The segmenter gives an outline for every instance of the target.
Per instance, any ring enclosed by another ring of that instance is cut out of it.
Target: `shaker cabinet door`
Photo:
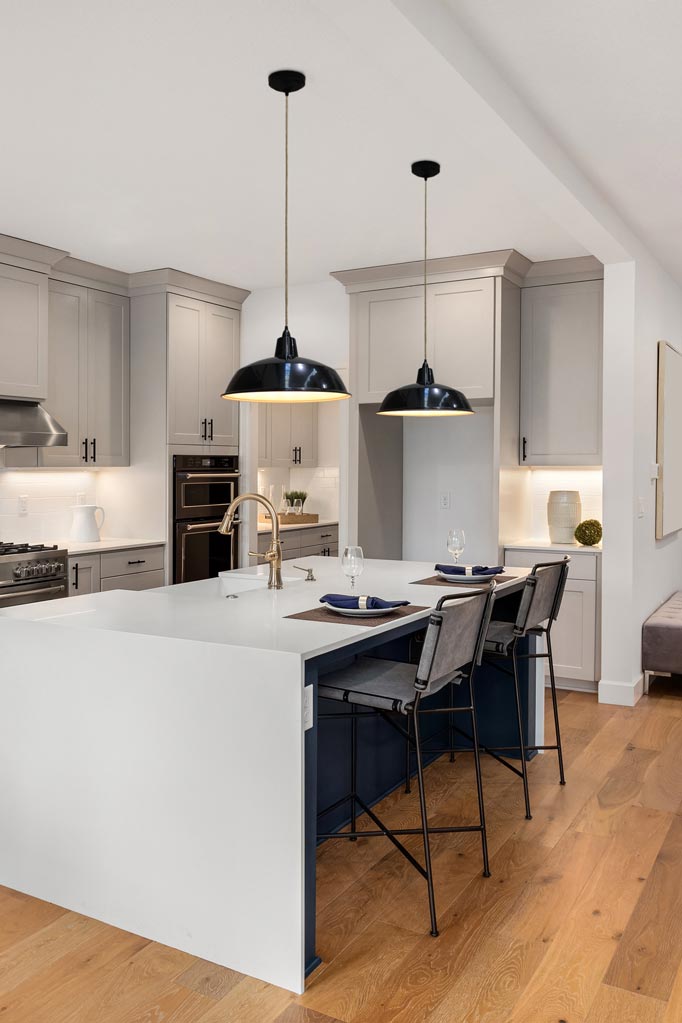
[[[291,410],[292,406],[288,403],[275,402],[270,404],[269,426],[270,430],[270,453],[271,457],[270,466],[275,467],[290,468],[294,463],[292,432],[292,421]]]
[[[599,676],[596,663],[596,653],[597,645],[596,582],[569,578],[567,582],[559,615],[552,628],[551,634],[555,672],[555,676],[590,681],[598,681]]]
[[[90,444],[90,462],[97,466],[121,466],[129,464],[130,408],[130,356],[129,301],[126,297],[90,289],[88,293],[88,346],[87,369],[88,436]]]
[[[68,596],[74,596],[100,592],[100,554],[84,556],[74,556],[68,558]]]
[[[8,265],[0,264],[0,398],[15,398],[44,400],[48,393],[48,277],[44,274]]]
[[[238,366],[239,346],[239,326],[240,316],[239,311],[204,302],[205,327],[201,355],[201,369],[203,394],[202,413],[208,420],[208,441],[215,445],[237,447],[239,440],[239,402],[223,399],[221,396]]]
[[[420,285],[361,293],[356,296],[355,306],[357,349],[356,357],[357,371],[357,400],[361,403],[380,403],[388,392],[398,387],[414,381],[423,360],[423,330],[424,298],[423,289]]]
[[[495,279],[490,277],[428,285],[429,336],[428,356],[436,381],[462,391],[470,401],[492,400],[494,396],[495,296]]]
[[[87,325],[88,289],[52,279],[49,283],[49,344],[50,350],[47,399],[44,404],[46,409],[68,433],[68,445],[38,449],[38,457],[40,465],[74,467],[85,463],[83,443],[87,435]]]
[[[598,280],[525,288],[522,293],[521,393],[521,464],[561,466],[565,465],[598,466],[601,462],[603,284]]]
[[[202,422],[207,416],[202,410],[203,397],[201,356],[203,325],[203,302],[175,295],[168,295],[168,440],[171,445],[202,445],[206,442],[205,431]]]
[[[318,466],[318,406],[313,403],[291,404],[291,446],[296,449],[295,464],[308,468]]]

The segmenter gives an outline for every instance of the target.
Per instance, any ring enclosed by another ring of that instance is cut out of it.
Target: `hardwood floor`
[[[600,706],[592,695],[560,693],[568,785],[559,788],[556,758],[549,753],[529,765],[534,818],[525,822],[520,781],[487,758],[484,767],[492,878],[482,879],[477,835],[435,835],[432,850],[441,937],[429,937],[425,883],[385,840],[327,843],[319,853],[319,951],[324,960],[301,997],[6,889],[0,889],[0,1021],[6,1023],[430,1023],[677,1023],[682,1017],[682,686],[661,679],[635,709]],[[439,761],[426,771],[432,823],[475,820],[476,806],[471,757],[461,756],[455,765]],[[379,810],[388,823],[418,824],[418,801],[414,794],[392,793]],[[417,837],[409,842],[420,853]]]

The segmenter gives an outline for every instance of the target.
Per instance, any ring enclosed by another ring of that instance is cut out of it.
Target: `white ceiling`
[[[505,78],[638,235],[678,279],[682,279],[682,204],[679,197],[682,178],[682,121],[680,101],[682,94],[682,3],[678,0],[596,0],[447,0],[458,21]]]
[[[411,160],[426,157],[442,160],[444,173],[432,185],[431,255],[438,256],[514,246],[533,260],[583,254],[584,249],[506,178],[502,153],[498,163],[490,160],[490,138],[463,85],[459,94],[439,57],[387,0],[240,0],[116,0],[22,0],[21,4],[1,0],[3,45],[0,183],[0,232],[63,247],[80,258],[130,271],[171,266],[252,289],[281,283],[283,100],[266,87],[267,72],[286,65],[307,72],[309,87],[291,98],[291,277],[294,282],[321,280],[333,269],[414,259],[421,253],[421,185],[408,173]],[[524,36],[504,14],[505,2],[487,1],[481,8],[499,9],[513,43]],[[516,0],[508,11],[543,6]],[[561,89],[547,88],[545,98],[555,101]],[[546,74],[550,56],[546,53],[537,73]],[[653,165],[661,152],[639,155]],[[473,17],[474,0],[461,6]],[[597,106],[593,96],[579,105]]]

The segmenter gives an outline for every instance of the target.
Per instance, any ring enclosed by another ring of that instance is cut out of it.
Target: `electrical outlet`
[[[450,510],[451,504],[451,496],[449,492],[444,492],[440,494],[439,504],[440,510]]]
[[[75,501],[77,506],[85,505],[86,501],[86,493],[81,491],[76,493]]]
[[[18,514],[21,516],[27,516],[29,512],[28,503],[29,500],[28,495],[19,495],[18,500]]]
[[[313,727],[313,709],[314,705],[313,700],[313,685],[308,685],[304,687],[303,700],[303,722],[304,730],[307,730]]]

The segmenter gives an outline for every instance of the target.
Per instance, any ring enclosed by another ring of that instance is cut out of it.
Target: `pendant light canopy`
[[[446,385],[435,383],[433,371],[427,361],[427,201],[428,179],[440,174],[440,164],[434,161],[424,160],[413,163],[411,167],[412,173],[424,180],[424,322],[424,361],[417,375],[416,383],[406,385],[389,392],[384,399],[378,411],[379,415],[413,417],[458,416],[475,413],[464,394],[460,391]]]
[[[262,359],[244,366],[237,370],[221,397],[226,399],[256,402],[319,402],[343,399],[351,397],[338,373],[332,368],[321,363],[298,355],[296,340],[291,336],[288,326],[288,108],[289,94],[305,87],[305,74],[294,70],[280,70],[269,74],[268,83],[272,89],[285,95],[285,204],[284,249],[285,277],[284,326],[282,334],[277,340],[274,357]]]

